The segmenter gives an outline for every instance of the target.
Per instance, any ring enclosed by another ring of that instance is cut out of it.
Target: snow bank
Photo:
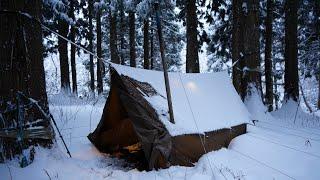
[[[167,128],[170,134],[174,136],[176,135],[194,133],[201,133],[224,128],[229,128],[236,125],[249,122],[250,118],[250,115],[235,90],[227,73],[225,72],[214,73],[196,74],[169,73],[169,78],[172,96],[175,124],[170,123],[168,119],[168,110],[166,98],[166,94],[164,82],[163,72],[147,70],[112,64],[118,73],[124,75],[131,77],[139,81],[151,84],[161,96],[146,97],[146,98],[158,112],[160,118]],[[195,127],[197,123],[198,129]]]
[[[261,99],[261,96],[256,92],[254,90],[250,96],[246,98],[245,103],[245,104],[247,108],[250,113],[253,120],[265,121],[269,121],[274,119],[274,117],[268,112],[267,108],[263,103]]]
[[[278,110],[274,112],[272,112],[272,115],[277,118],[280,119],[286,123],[293,124],[301,125],[303,127],[320,127],[320,118],[315,113],[311,114],[304,111],[302,109],[298,104],[298,103],[290,99],[282,105],[282,107]]]

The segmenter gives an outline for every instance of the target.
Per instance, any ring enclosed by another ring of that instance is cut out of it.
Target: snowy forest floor
[[[9,161],[5,164],[0,164],[0,179],[89,179],[153,179],[157,180],[162,179],[214,179],[218,180],[229,179],[311,179],[320,180],[320,125],[318,113],[312,114],[307,114],[293,103],[289,102],[276,112],[265,113],[265,108],[257,98],[253,98],[246,103],[249,110],[255,119],[260,119],[253,125],[248,125],[248,133],[237,137],[230,143],[229,147],[206,154],[192,167],[174,166],[164,170],[146,172],[137,170],[124,161],[99,152],[89,141],[86,136],[94,130],[101,117],[104,104],[104,98],[98,101],[87,101],[57,96],[50,99],[50,109],[55,118],[73,157],[69,158],[58,136],[57,141],[52,149],[36,148],[36,154],[34,162],[26,168],[20,168],[17,160]]]

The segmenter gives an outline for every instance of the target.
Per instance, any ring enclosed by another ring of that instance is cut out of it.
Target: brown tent
[[[169,123],[166,102],[166,98],[161,94],[164,94],[164,84],[162,72],[139,69],[115,65],[111,65],[111,88],[100,122],[94,132],[89,134],[88,138],[100,151],[108,153],[113,153],[122,152],[124,148],[129,152],[139,150],[143,152],[146,166],[148,169],[159,168],[163,168],[173,165],[178,165],[191,166],[207,151],[217,150],[223,147],[227,147],[233,138],[246,132],[246,124],[249,120],[249,114],[231,84],[229,78],[226,73],[202,74],[187,74],[169,73],[170,84],[172,89],[173,108],[175,117],[175,124]],[[217,106],[218,97],[223,97],[224,95],[227,103],[221,103]],[[208,82],[212,82],[216,86],[207,86]],[[207,105],[205,101],[213,101]],[[204,105],[199,109],[199,103]],[[189,103],[189,107],[187,104],[185,98]],[[185,91],[180,91],[182,87]],[[196,106],[192,106],[193,101]],[[209,116],[209,112],[214,113]]]

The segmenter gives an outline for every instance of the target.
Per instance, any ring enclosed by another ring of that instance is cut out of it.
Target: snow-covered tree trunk
[[[129,35],[130,57],[130,66],[132,67],[136,67],[136,53],[135,42],[136,44],[135,37],[135,12],[133,11],[129,11]]]
[[[198,33],[197,28],[198,23],[196,11],[197,11],[196,0],[189,0],[185,2],[186,4],[186,34],[187,38],[186,67],[186,72],[189,73],[198,73],[200,72],[199,61],[198,53],[199,47],[197,36]]]
[[[278,108],[279,99],[278,92],[277,78],[274,74],[273,79],[274,91],[274,95],[275,109],[276,111]],[[277,63],[273,62],[273,71],[277,70],[276,69],[276,64]]]
[[[297,41],[297,29],[298,17],[297,13],[298,9],[298,5],[299,1],[297,0],[286,0],[285,5],[285,76],[284,74],[285,80],[285,84],[284,88],[285,92],[284,96],[285,100],[287,100],[291,99],[295,101],[298,101],[299,95],[299,87],[298,82],[299,84],[298,69],[298,61],[297,56],[298,52]]]
[[[153,20],[151,17],[151,21],[150,28],[151,26],[150,30],[151,28],[150,37],[150,69],[154,69],[154,63],[155,59],[154,52],[154,37],[153,37],[155,34],[153,28]]]
[[[98,55],[97,64],[97,88],[98,94],[101,94],[103,91],[103,79],[102,81],[103,73],[103,63],[101,59],[99,58],[102,58],[102,38],[101,21],[101,10],[99,9],[97,10],[96,19],[96,24],[97,42],[97,57]]]
[[[118,55],[117,44],[117,38],[116,21],[117,23],[116,17],[116,13],[114,13],[111,9],[109,13],[110,28],[109,32],[110,32],[110,50],[111,58],[111,62],[118,64],[120,64],[120,60]]]
[[[122,65],[126,64],[125,63],[125,52],[124,54],[125,48],[125,18],[124,5],[123,0],[120,0],[119,10],[120,12],[120,33],[119,31],[120,37],[120,60]]]
[[[250,87],[251,88],[256,88],[260,94],[261,93],[260,60],[259,29],[259,0],[245,0],[242,4],[242,17],[244,22],[243,31],[243,43],[244,49],[243,53],[245,65],[243,69],[243,77],[244,77],[242,85],[243,89],[243,92],[245,92],[245,97],[247,97],[251,91]]]
[[[143,28],[144,34],[143,44],[144,54],[144,69],[149,69],[149,60],[150,62],[149,57],[149,52],[150,54],[149,47],[149,20],[147,19],[145,20],[144,21],[144,30]]]
[[[315,20],[316,25],[316,30],[317,40],[319,44],[320,47],[320,1],[315,1],[315,11],[316,17],[315,15],[316,21]],[[318,60],[318,102],[317,104],[319,110],[320,108],[320,60]]]
[[[272,111],[273,109],[273,87],[272,68],[272,58],[271,60],[272,53],[271,55],[272,49],[272,33],[273,5],[273,0],[267,0],[267,16],[265,22],[265,26],[266,30],[265,35],[265,74],[266,86],[266,90],[265,101],[268,108],[268,111]]]
[[[317,104],[318,109],[320,110],[320,72],[318,73],[318,103]],[[318,66],[320,66],[319,64]],[[320,67],[317,67],[320,68]],[[319,63],[320,64],[320,63]]]
[[[89,0],[88,3],[88,8],[89,26],[89,33],[88,37],[89,43],[89,51],[92,52],[93,52],[93,0]],[[92,95],[94,95],[94,91],[95,87],[94,82],[94,68],[93,55],[90,55],[89,69],[90,73],[90,88]]]
[[[61,92],[68,94],[70,93],[70,78],[69,71],[68,52],[68,42],[65,40],[59,37],[58,40],[58,47],[60,63],[61,83]],[[68,36],[69,29],[69,25],[67,21],[62,17],[58,17],[58,31],[61,36],[66,37]]]
[[[241,37],[240,31],[241,25],[240,23],[241,11],[242,0],[233,0],[232,5],[232,54],[232,62],[233,66],[232,71],[232,76],[233,84],[239,95],[240,93],[241,95],[241,89],[242,73],[241,69],[242,69],[240,61],[241,61],[241,52],[242,50],[240,49],[241,45],[241,41],[240,37]]]
[[[76,58],[76,48],[75,46],[71,44],[70,60],[71,64],[72,83],[72,92],[75,94],[77,94],[77,85],[76,62],[75,64]],[[70,3],[69,16],[73,21],[74,24],[71,25],[70,32],[70,40],[73,42],[75,42],[75,11],[75,0],[70,0]]]

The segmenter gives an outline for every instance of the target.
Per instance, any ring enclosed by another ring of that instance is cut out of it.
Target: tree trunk
[[[319,110],[320,110],[320,71],[318,74],[318,101],[317,105]],[[318,68],[320,69],[320,64],[319,62]]]
[[[59,37],[58,40],[58,47],[60,63],[61,81],[61,92],[69,94],[70,92],[70,80],[69,71],[68,52],[68,42],[65,40]],[[63,19],[59,18],[58,23],[58,31],[62,36],[67,37],[68,33],[69,26],[67,22]]]
[[[125,63],[125,24],[124,20],[125,18],[124,7],[123,0],[120,0],[120,60],[122,65],[126,64]]]
[[[132,67],[136,67],[136,54],[135,50],[136,52],[135,45],[135,12],[131,11],[129,13],[129,35],[130,57],[130,66]]]
[[[150,30],[151,28],[150,41],[150,69],[154,69],[154,57],[155,59],[154,54],[154,37],[153,39],[154,33],[153,27],[152,25],[153,19],[151,19],[151,26]]]
[[[266,89],[266,97],[265,95],[266,102],[265,100],[269,112],[273,110],[273,88],[272,69],[272,62],[271,58],[272,48],[272,31],[273,11],[273,0],[267,0],[267,15],[265,23],[266,31],[265,36],[266,40],[265,45],[265,69]]]
[[[76,56],[76,48],[72,43],[71,45],[71,53],[70,57],[71,63],[72,83],[72,92],[75,94],[77,94],[77,86],[76,63],[75,64]],[[75,6],[74,1],[76,0],[70,0],[70,12],[69,16],[71,17],[75,24],[75,16],[74,12]],[[70,32],[70,40],[73,42],[75,42],[75,29],[74,25],[71,25]]]
[[[96,22],[97,40],[97,57],[98,55],[97,64],[97,86],[98,94],[101,94],[103,91],[103,78],[102,80],[103,74],[102,75],[103,69],[103,63],[101,59],[102,57],[102,39],[101,22],[101,10],[98,10],[96,18]]]
[[[317,40],[319,44],[320,47],[320,1],[315,1],[315,11],[316,17],[315,15],[316,21],[315,19],[316,26],[316,30]],[[318,70],[319,68],[318,75],[318,92],[319,90],[318,95],[318,109],[320,109],[320,61],[318,61]]]
[[[276,110],[278,109],[278,105],[279,101],[278,93],[277,78],[276,76],[273,76],[274,91],[274,95],[275,109]],[[276,71],[276,63],[271,64],[273,65],[273,70]]]
[[[295,101],[298,101],[299,95],[299,87],[298,82],[299,84],[298,71],[298,62],[297,55],[298,51],[297,46],[297,22],[298,18],[297,14],[298,6],[298,0],[286,0],[285,5],[285,76],[285,84],[284,88],[285,92],[285,100],[287,100],[291,99]]]
[[[111,58],[111,62],[118,64],[120,64],[120,60],[118,55],[117,44],[117,40],[116,21],[116,17],[115,13],[110,10],[110,14],[109,18],[110,22],[110,50]]]
[[[39,105],[45,112],[49,111],[48,107],[43,60],[42,31],[41,26],[34,21],[24,16],[13,13],[0,13],[0,42],[1,46],[0,51],[0,111],[6,110],[8,103],[16,104],[16,92],[21,91],[27,96],[37,100]],[[16,11],[28,13],[28,14],[37,19],[41,19],[42,15],[41,11],[42,5],[42,0],[31,0],[27,1],[15,0],[1,0],[0,5],[0,10]],[[0,138],[0,147],[2,151],[0,154],[0,161],[6,158],[11,159],[17,153],[21,153],[21,147],[17,146],[17,139],[4,139]],[[7,128],[17,126],[16,116],[7,119],[4,112],[2,115],[6,118],[4,121],[0,121],[0,128]],[[42,141],[38,139],[31,139],[23,141],[23,150],[32,144],[36,144],[41,142],[41,145],[47,145],[51,143],[51,140]],[[37,113],[34,113],[32,118],[25,119],[24,123],[34,122],[41,118]],[[51,127],[50,122],[47,121],[41,125],[45,127]]]
[[[233,66],[232,71],[232,76],[233,84],[235,88],[239,95],[241,95],[241,89],[242,73],[241,60],[242,59],[240,53],[242,52],[241,47],[240,40],[241,42],[240,36],[241,38],[241,25],[240,27],[241,19],[241,10],[242,0],[233,0],[232,5],[232,26],[233,24],[232,31],[232,62]]]
[[[186,34],[187,38],[186,67],[186,72],[189,73],[199,73],[200,71],[199,63],[198,50],[199,48],[197,36],[198,33],[197,28],[197,16],[196,11],[197,9],[196,4],[196,0],[190,0],[186,1]]]
[[[259,40],[259,14],[258,16],[259,8],[259,0],[245,0],[243,6],[242,4],[243,10],[242,15],[244,23],[243,38],[244,51],[243,52],[245,65],[243,69],[244,77],[242,84],[243,89],[243,93],[245,93],[244,100],[254,89],[251,88],[256,88],[258,93],[261,93],[260,65]]]
[[[93,21],[92,23],[93,15],[93,4],[92,0],[89,0],[88,3],[88,9],[89,15],[88,13],[89,19],[89,33],[88,37],[89,43],[89,51],[92,52],[93,52]],[[94,88],[95,90],[94,82],[94,68],[93,55],[90,54],[89,70],[90,72],[90,89],[93,96],[94,96]]]
[[[149,22],[147,18],[145,21],[144,19],[144,39],[143,44],[144,42],[143,46],[144,52],[144,69],[149,69],[150,65],[149,64],[149,52],[150,54],[149,49]]]

